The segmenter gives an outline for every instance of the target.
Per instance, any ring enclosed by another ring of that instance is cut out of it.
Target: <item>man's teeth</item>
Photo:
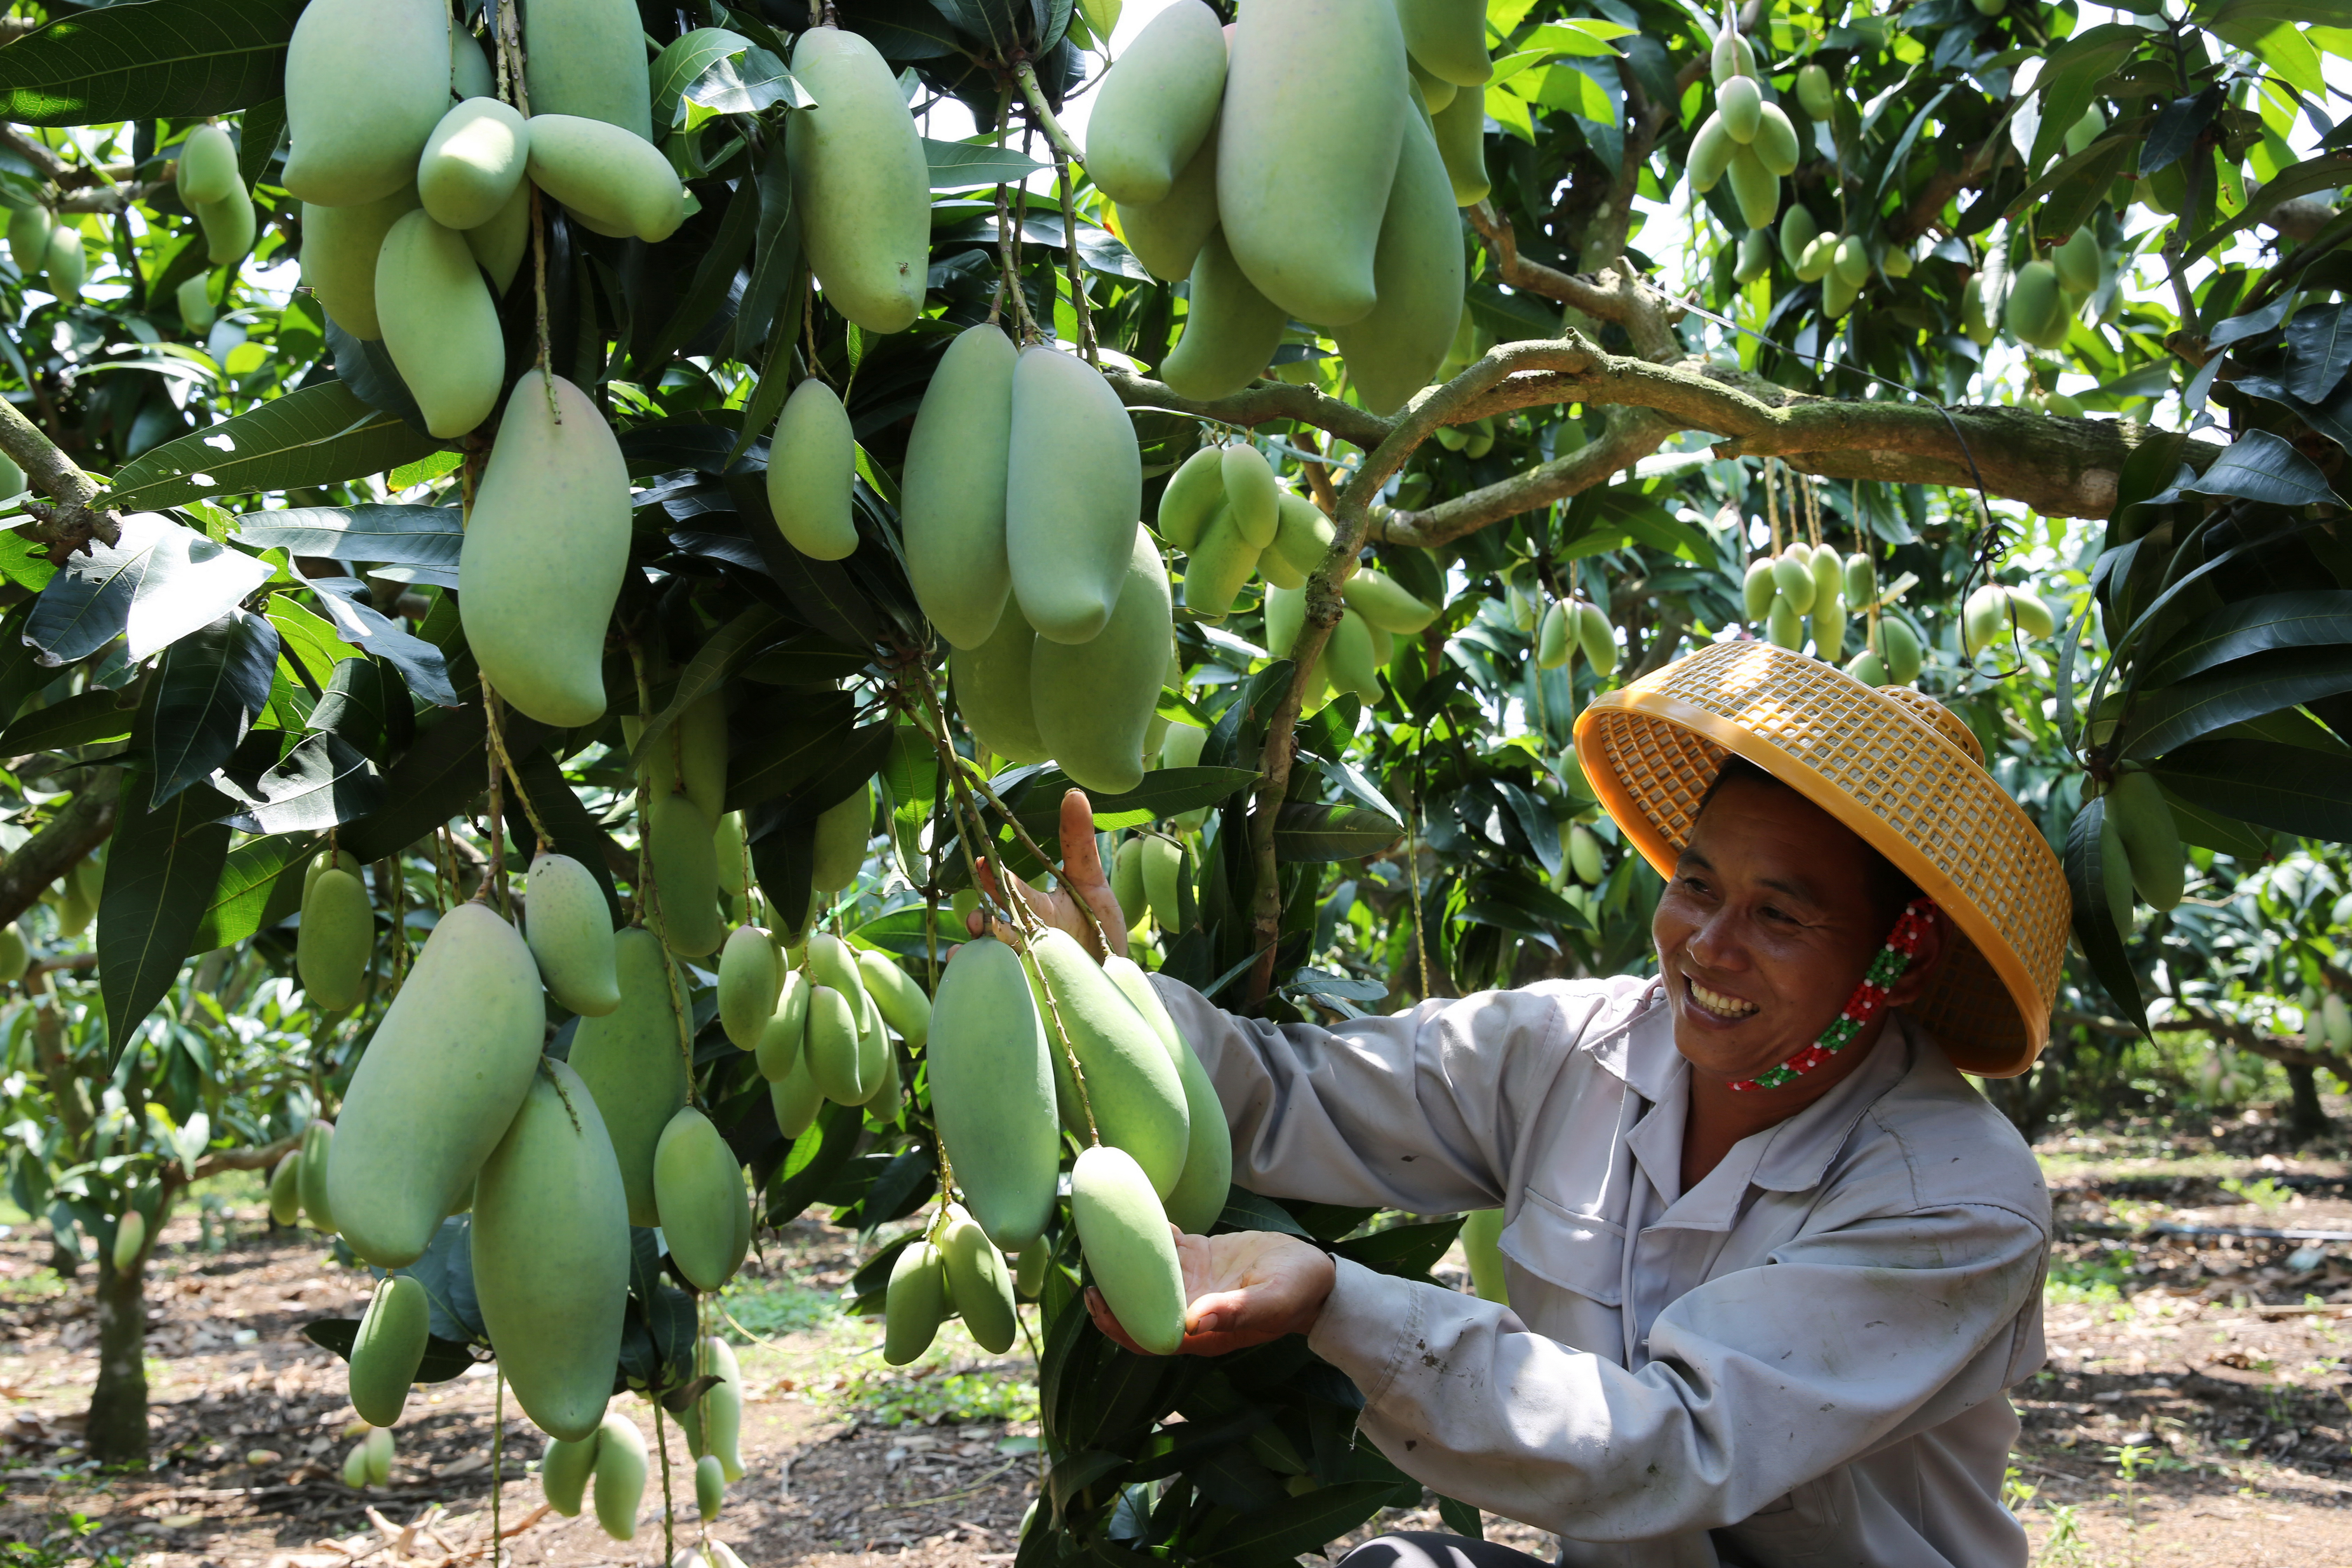
[[[1692,997],[1703,1009],[1716,1016],[1729,1018],[1749,1016],[1760,1010],[1756,1005],[1726,994],[1715,993],[1693,980],[1687,982]]]

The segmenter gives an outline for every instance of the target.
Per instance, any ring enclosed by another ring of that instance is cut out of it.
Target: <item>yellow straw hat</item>
[[[1917,884],[1949,917],[1957,934],[1927,994],[1909,1009],[1962,1069],[1985,1077],[2015,1076],[2030,1067],[2044,1045],[2069,929],[2071,900],[2062,866],[2037,826],[1982,767],[1982,752],[1966,725],[1935,700],[1907,689],[1874,689],[1820,661],[1759,640],[1716,643],[1621,689],[1597,697],[1574,726],[1578,754],[1602,806],[1654,868],[1670,878],[1706,792],[1728,754],[1737,753],[1832,813]]]

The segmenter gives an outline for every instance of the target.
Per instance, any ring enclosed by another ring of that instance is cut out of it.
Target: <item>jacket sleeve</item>
[[[1235,1183],[1254,1192],[1316,1202],[1445,1213],[1499,1205],[1520,1123],[1551,1094],[1579,1041],[1625,1019],[1648,988],[1640,979],[1565,983],[1423,1004],[1408,1013],[1352,1020],[1332,1028],[1237,1019],[1179,983],[1155,975],[1152,983],[1213,1080],[1233,1131]]]
[[[1581,1541],[1629,1541],[1734,1524],[1801,1484],[1999,1394],[2008,1382],[2025,1307],[2039,1286],[2046,1240],[2032,1217],[1998,1205],[1957,1205],[1868,1217],[1792,1239],[1765,1265],[1718,1277],[1674,1301],[1654,1321],[1649,1363],[1637,1372],[1529,1331],[1508,1310],[1440,1289],[1392,1279],[1345,1261],[1309,1346],[1356,1381],[1368,1401],[1363,1428],[1394,1463],[1442,1493]]]

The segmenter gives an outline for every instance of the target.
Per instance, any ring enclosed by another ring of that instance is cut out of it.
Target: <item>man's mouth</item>
[[[1739,1019],[1761,1011],[1758,1005],[1711,990],[1685,974],[1686,988],[1695,1005],[1708,1015],[1727,1020]]]

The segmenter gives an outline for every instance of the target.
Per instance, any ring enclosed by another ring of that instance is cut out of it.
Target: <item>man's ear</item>
[[[1904,974],[1888,991],[1889,1006],[1899,1007],[1908,1005],[1923,995],[1938,971],[1949,949],[1949,940],[1953,932],[1949,916],[1938,910],[1937,916],[1928,925],[1923,935],[1919,951]]]

